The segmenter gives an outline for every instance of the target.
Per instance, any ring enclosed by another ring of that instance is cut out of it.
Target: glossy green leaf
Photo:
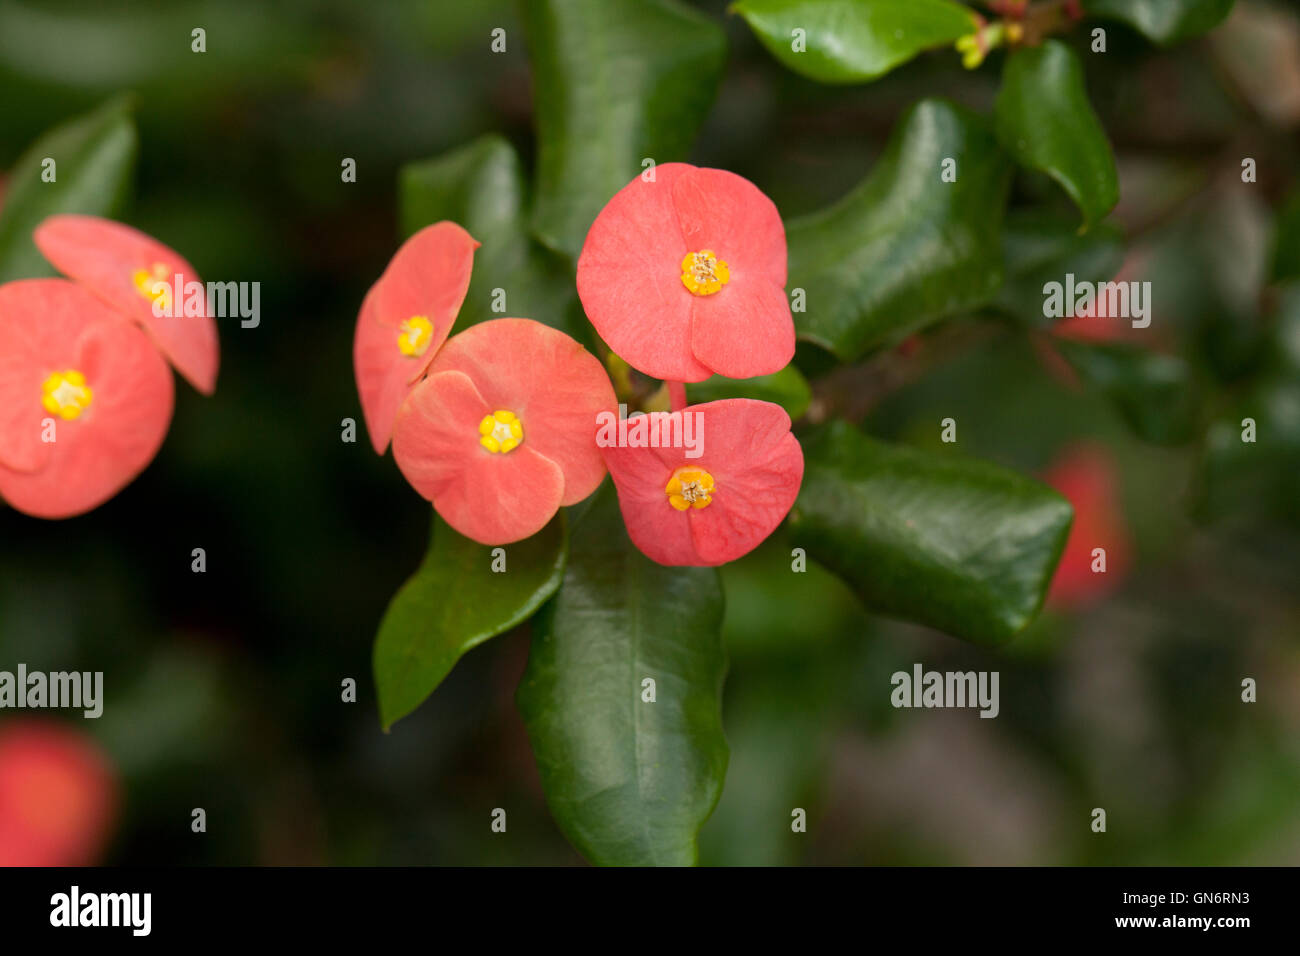
[[[596,215],[616,192],[642,172],[645,158],[658,163],[684,159],[712,103],[725,59],[725,39],[720,26],[699,12],[675,0],[525,0],[524,10],[533,75],[538,144],[536,202],[532,218],[533,231],[550,247],[575,258]]]
[[[593,863],[608,865],[692,865],[697,859],[697,833],[719,799],[729,756],[721,725],[721,693],[726,664],[721,632],[724,601],[716,569],[662,567],[643,556],[631,543],[623,527],[613,487],[607,482],[573,530],[570,563],[563,586],[538,619],[528,664],[517,694],[552,815],[573,845]],[[643,701],[646,678],[655,681],[655,702]]]
[[[928,453],[871,440],[848,423],[836,420],[804,440],[806,468],[802,487],[790,520],[793,541],[852,585],[869,609],[934,627],[975,643],[994,644],[1011,638],[1026,626],[1039,610],[1064,545],[1073,513],[1068,501],[1040,482],[992,464],[955,455]]]
[[[422,564],[392,600],[381,623],[374,648],[373,663],[381,720],[385,729],[420,705],[438,686],[460,658],[473,647],[526,621],[557,589],[563,577],[567,550],[565,517],[562,511],[540,533],[504,548],[505,571],[493,570],[494,549],[460,536],[435,514],[429,549]]]
[[[945,101],[925,100],[913,107],[900,122],[875,168],[862,183],[830,208],[787,224],[791,288],[806,290],[806,312],[794,313],[798,334],[851,362],[870,350],[899,340],[929,324],[989,302],[1003,278],[999,237],[1011,167],[981,116]],[[954,160],[956,181],[944,182],[945,160]]]
[[[1224,20],[1233,7],[1234,0],[1084,0],[1087,14],[1124,22],[1160,45],[1170,45],[1208,31]]]
[[[1112,400],[1135,433],[1144,440],[1159,444],[1177,444],[1190,440],[1196,432],[1199,420],[1199,393],[1190,368],[1182,358],[1120,343],[1088,343],[1057,339],[1053,343],[1089,386],[1098,388]]]
[[[747,379],[729,379],[717,374],[697,383],[689,383],[686,387],[688,400],[692,405],[730,398],[748,398],[766,401],[781,405],[793,419],[797,419],[807,410],[812,398],[811,387],[801,372],[792,364],[776,373]]]
[[[789,69],[824,83],[859,83],[876,79],[925,50],[953,44],[958,38],[976,31],[974,11],[950,0],[740,0],[729,8],[744,17],[766,48]]]
[[[1103,218],[1119,200],[1119,184],[1115,161],[1108,138],[1088,99],[1082,68],[1075,54],[1060,41],[1050,40],[1037,47],[1026,47],[1015,51],[1007,59],[994,111],[998,137],[1007,150],[1024,166],[1047,173],[1062,186],[1082,212],[1084,230]]]
[[[1045,285],[1050,282],[1064,283],[1066,274],[1074,274],[1076,282],[1105,282],[1114,278],[1123,261],[1124,246],[1118,229],[1104,222],[1080,236],[1074,223],[1035,210],[1008,215],[1003,231],[1004,281],[996,299],[997,307],[1026,325],[1047,326],[1057,320],[1044,316]]]
[[[576,293],[572,263],[533,240],[528,230],[528,198],[522,167],[514,148],[499,135],[488,135],[442,156],[405,166],[399,175],[399,205],[403,234],[408,236],[435,221],[450,220],[463,225],[481,244],[475,255],[471,283],[455,327],[458,331],[478,322],[507,315],[532,318],[582,338],[585,322]]]
[[[31,233],[46,217],[64,212],[112,217],[120,214],[129,196],[138,147],[138,139],[128,103],[119,98],[86,115],[80,116],[49,131],[21,156],[12,170],[0,215],[0,281],[54,275],[54,271],[35,246]],[[54,159],[54,182],[43,182],[44,159]]]

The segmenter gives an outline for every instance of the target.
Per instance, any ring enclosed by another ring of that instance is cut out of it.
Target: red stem
[[[670,405],[671,411],[680,411],[686,408],[687,402],[685,384],[681,382],[666,381],[665,383],[668,389]]]

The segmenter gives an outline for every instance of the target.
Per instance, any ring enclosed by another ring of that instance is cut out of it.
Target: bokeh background
[[[424,707],[381,734],[370,675],[372,636],[390,597],[421,559],[428,511],[387,458],[340,440],[340,420],[361,417],[351,372],[351,338],[359,301],[398,245],[397,169],[497,131],[530,163],[535,151],[527,44],[514,4],[495,0],[0,1],[0,171],[48,128],[123,93],[133,94],[142,150],[129,221],[182,252],[205,278],[262,282],[261,327],[222,323],[222,374],[211,401],[178,382],[176,418],[157,461],[112,502],[71,522],[40,522],[0,508],[0,667],[105,672],[104,717],[0,712],[0,741],[36,720],[67,729],[111,768],[110,782],[52,744],[0,769],[0,786],[40,803],[69,829],[91,812],[64,790],[84,779],[113,811],[78,852],[97,862],[209,864],[579,864],[548,815],[513,694],[529,648],[526,627],[471,652]],[[1045,613],[1024,635],[998,653],[865,613],[845,586],[818,568],[793,576],[781,535],[724,571],[730,665],[723,716],[732,758],[723,798],[701,835],[702,863],[1208,864],[1300,863],[1300,548],[1294,483],[1252,461],[1215,465],[1214,427],[1163,445],[1139,440],[1113,402],[1075,380],[1036,338],[990,312],[922,336],[858,368],[850,403],[869,434],[940,449],[938,420],[960,420],[960,451],[1048,477],[1077,501],[1081,522],[1112,543],[1107,578],[1061,581]],[[1188,361],[1205,393],[1201,422],[1228,421],[1257,391],[1279,329],[1300,329],[1300,306],[1266,283],[1277,211],[1300,169],[1300,18],[1294,5],[1242,0],[1229,21],[1208,36],[1166,52],[1114,24],[1102,65],[1089,61],[1089,90],[1118,155],[1124,199],[1112,218],[1127,236],[1122,277],[1153,281],[1157,341]],[[866,175],[899,114],[920,96],[943,96],[989,111],[1001,58],[968,73],[950,50],[924,56],[873,85],[823,87],[783,70],[720,1],[699,4],[726,24],[730,47],[725,82],[691,160],[751,177],[789,218],[828,204]],[[889,675],[918,661],[930,669],[1001,671],[1001,715],[892,709]],[[1054,187],[1021,175],[1018,201],[1054,201]],[[490,832],[492,808],[508,809],[508,835]],[[793,807],[808,810],[809,833],[790,833]],[[804,350],[797,361],[814,379],[826,363]],[[206,28],[208,53],[190,53],[192,27]],[[1092,807],[1108,810],[1107,834],[1090,831]],[[1244,156],[1258,160],[1258,183],[1240,182]],[[357,159],[357,182],[340,182],[341,158]],[[507,53],[489,51],[493,28],[507,29]],[[1258,681],[1258,703],[1240,701],[1244,677]],[[207,573],[190,572],[194,547],[207,550]],[[207,810],[207,833],[190,832],[194,807]],[[67,773],[30,771],[43,753]],[[359,684],[357,703],[340,700],[345,677]],[[839,399],[820,386],[810,415]]]

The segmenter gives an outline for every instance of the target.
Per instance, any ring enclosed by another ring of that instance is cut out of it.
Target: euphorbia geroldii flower
[[[598,413],[615,409],[616,397],[603,365],[570,336],[530,319],[506,318],[483,322],[449,339],[399,411],[393,429],[393,455],[406,478],[454,529],[481,544],[498,545],[525,539],[544,527],[561,506],[573,505],[595,491],[606,470],[595,441]]]
[[[577,289],[588,317],[609,347],[639,371],[654,377],[685,382],[701,381],[714,373],[738,379],[778,372],[794,355],[795,337],[790,307],[786,297],[787,253],[784,225],[774,204],[751,182],[730,172],[676,163],[657,165],[653,182],[639,176],[615,195],[596,218],[588,234],[577,265]]]
[[[81,215],[54,215],[44,220],[34,233],[35,243],[47,259],[60,271],[121,313],[140,323],[178,372],[204,395],[213,394],[220,360],[215,318],[207,313],[206,297],[191,297],[186,292],[188,284],[201,282],[194,268],[179,254],[144,233],[111,220]],[[179,288],[183,300],[176,301],[175,289]]]
[[[396,413],[415,383],[423,376],[447,337],[468,291],[474,251],[480,245],[458,224],[445,221],[423,228],[403,244],[365,298],[359,313],[354,342],[354,369],[367,428],[376,452],[382,455],[388,445]]]
[[[18,510],[37,517],[61,518],[83,513],[108,500],[148,465],[160,446],[173,413],[174,381],[164,359],[145,333],[77,284],[63,279],[33,279],[0,284],[0,496]]]
[[[88,737],[55,723],[23,720],[0,726],[0,866],[81,866],[96,863],[116,814],[119,788],[109,762]]]
[[[620,506],[630,538],[648,557],[663,565],[717,566],[745,555],[765,539],[792,508],[801,483],[804,465],[801,447],[790,431],[791,419],[780,405],[749,399],[727,399],[684,408],[680,415],[698,415],[693,429],[699,443],[699,457],[689,457],[683,447],[605,447],[601,449],[618,492]]]
[[[1118,470],[1109,451],[1100,445],[1082,444],[1068,447],[1044,474],[1044,480],[1068,499],[1074,507],[1075,517],[1063,554],[1050,588],[1048,601],[1056,605],[1076,606],[1092,603],[1114,590],[1127,574],[1130,563],[1130,539],[1120,506]]]

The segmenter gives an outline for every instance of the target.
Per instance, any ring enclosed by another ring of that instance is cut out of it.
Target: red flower
[[[0,286],[0,496],[21,512],[44,518],[64,518],[88,511],[112,497],[150,463],[165,436],[173,409],[173,381],[167,365],[146,334],[79,286],[64,279],[19,280]]]
[[[214,317],[206,313],[206,298],[201,315],[186,314],[185,303],[172,301],[177,284],[184,295],[187,284],[200,281],[193,267],[174,251],[140,231],[107,219],[78,215],[56,215],[45,219],[33,234],[40,251],[58,269],[107,304],[142,325],[177,371],[202,393],[209,396],[215,389],[219,360],[218,338]],[[174,314],[163,317],[155,314],[155,299],[164,302]]]
[[[654,182],[637,177],[612,198],[592,224],[577,264],[577,289],[587,315],[606,343],[629,364],[651,377],[684,382],[700,381],[715,373],[737,379],[773,373],[788,365],[795,351],[794,325],[786,295],[787,254],[784,227],[775,205],[748,180],[727,171],[669,163],[656,166]]]
[[[117,782],[106,758],[86,736],[54,723],[22,720],[0,728],[0,866],[82,866],[96,863],[112,825],[118,802]]]
[[[443,221],[424,228],[405,242],[365,297],[358,318],[354,342],[354,368],[365,420],[375,451],[382,455],[389,443],[396,413],[414,385],[422,378],[450,332],[469,287],[474,251],[480,244],[456,223]]]
[[[748,399],[727,399],[685,408],[682,415],[697,415],[695,433],[700,440],[699,456],[691,458],[682,447],[601,447],[602,452],[618,492],[621,511],[631,540],[649,557],[662,565],[719,565],[743,556],[763,541],[775,529],[792,507],[801,483],[804,465],[801,446],[791,433],[789,416],[779,405]]]
[[[1101,445],[1077,444],[1064,449],[1042,477],[1071,502],[1075,511],[1074,521],[1048,596],[1049,603],[1066,606],[1076,606],[1095,602],[1115,590],[1129,571],[1131,546],[1129,535],[1119,503],[1119,474],[1111,453]],[[1093,555],[1097,547],[1105,550],[1105,572],[1093,570],[1100,557]]]
[[[395,460],[410,483],[460,533],[482,544],[497,545],[521,540],[541,530],[562,506],[573,505],[593,492],[603,478],[605,468],[595,441],[597,414],[615,407],[614,391],[600,362],[568,335],[529,319],[508,318],[483,322],[449,339],[398,412],[392,433]]]

